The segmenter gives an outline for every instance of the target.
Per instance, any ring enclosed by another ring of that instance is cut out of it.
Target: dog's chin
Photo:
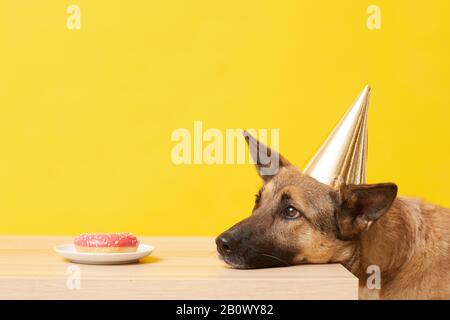
[[[227,257],[225,257],[219,253],[218,255],[219,259],[223,261],[229,266],[235,269],[250,269],[255,268],[248,265],[247,265],[241,261],[236,261]],[[240,258],[239,260],[241,260]]]
[[[281,267],[287,265],[282,263],[281,264],[269,259],[269,260],[264,257],[260,257],[251,259],[251,261],[247,261],[244,257],[229,257],[219,254],[219,258],[232,268],[237,269],[257,269],[264,268]]]

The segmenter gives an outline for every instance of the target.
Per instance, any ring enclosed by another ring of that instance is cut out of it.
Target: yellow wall
[[[396,181],[402,194],[418,195],[450,207],[450,0],[305,1],[211,1],[157,0],[103,1],[31,1],[1,0],[0,10],[0,234],[69,234],[91,231],[129,231],[141,234],[215,234],[250,213],[259,181],[251,165],[195,166],[175,166],[170,160],[172,130],[183,127],[192,129],[194,120],[202,120],[205,128],[280,128],[281,153],[297,164],[304,165],[366,83],[373,85],[370,112],[368,182]],[[381,30],[368,30],[366,8],[371,4],[380,5],[382,17]],[[81,30],[68,30],[66,8],[73,2],[81,7]]]

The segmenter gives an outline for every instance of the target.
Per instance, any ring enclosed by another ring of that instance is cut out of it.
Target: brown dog
[[[397,197],[397,185],[390,183],[363,185],[345,185],[335,188],[323,184],[308,176],[277,154],[279,161],[279,171],[271,176],[262,176],[264,183],[256,198],[252,215],[221,234],[216,240],[218,252],[225,262],[236,268],[254,268],[284,266],[308,263],[341,263],[360,279],[360,298],[403,299],[450,299],[450,210],[409,198]],[[368,289],[366,284],[370,265],[380,270],[381,289]],[[271,154],[267,147],[254,140],[259,149]],[[262,164],[255,160],[258,169]],[[253,137],[246,136],[247,142]]]

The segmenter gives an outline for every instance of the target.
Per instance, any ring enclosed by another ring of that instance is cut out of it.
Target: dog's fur
[[[258,195],[252,215],[221,234],[216,240],[220,256],[229,264],[237,268],[253,268],[283,266],[307,263],[340,263],[358,277],[360,282],[360,299],[450,299],[450,210],[418,200],[397,196],[397,186],[391,183],[368,185],[342,185],[334,187],[323,184],[303,173],[279,155],[279,171],[271,176],[262,176],[264,184]],[[381,289],[369,289],[366,284],[368,278],[372,273],[367,271],[369,266],[377,266],[381,272]],[[259,148],[270,154],[270,149],[254,140]],[[256,160],[257,169],[263,166]],[[254,138],[247,136],[247,141]]]

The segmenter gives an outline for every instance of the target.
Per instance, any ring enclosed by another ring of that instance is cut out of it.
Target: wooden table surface
[[[0,236],[0,299],[358,299],[358,280],[342,266],[337,264],[319,265],[307,265],[279,268],[248,270],[236,270],[228,267],[218,259],[213,238],[209,237],[139,237],[142,243],[154,245],[156,248],[152,255],[143,259],[140,263],[125,265],[94,265],[74,264],[62,258],[52,251],[55,245],[72,242],[72,237]],[[79,273],[79,281],[72,278]]]

